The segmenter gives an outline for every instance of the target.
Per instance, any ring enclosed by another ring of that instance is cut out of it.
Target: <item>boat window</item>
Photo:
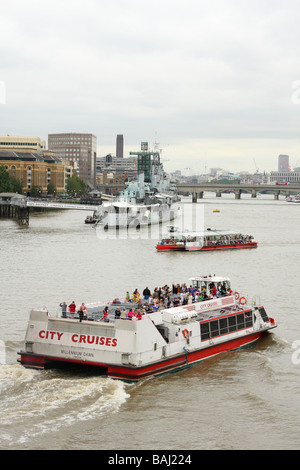
[[[207,285],[206,281],[201,281],[199,282],[198,283],[198,287],[201,291],[204,287],[206,290],[206,283]]]
[[[259,307],[260,316],[261,314],[262,318],[265,322],[269,321],[269,318],[264,308],[262,306],[260,309]]]
[[[209,330],[209,323],[202,323],[201,325],[200,323],[201,338],[202,342],[204,340],[209,339],[210,335]]]
[[[220,335],[219,328],[219,321],[217,320],[210,322],[210,329],[211,337],[219,336]]]
[[[245,312],[245,318],[246,328],[252,327],[253,325],[253,320],[252,313],[250,310],[249,312]]]
[[[228,318],[226,317],[224,318],[223,318],[219,320],[220,328],[220,333],[221,335],[225,334],[229,332],[228,322]]]
[[[238,329],[242,329],[245,328],[245,318],[243,312],[242,314],[238,314],[237,317],[237,323]]]
[[[231,332],[236,331],[237,327],[236,326],[236,316],[230,316],[232,317],[228,317],[229,327],[229,332]]]
[[[205,322],[206,323],[200,323],[201,341],[205,340],[226,334],[236,331],[251,327],[253,325],[252,312],[250,309],[249,311],[226,317]]]
[[[161,326],[157,326],[157,329],[166,342],[169,342],[169,329],[166,327]]]

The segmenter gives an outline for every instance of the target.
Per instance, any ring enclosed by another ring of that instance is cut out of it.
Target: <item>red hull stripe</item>
[[[170,245],[157,245],[157,250],[160,251],[184,251],[185,249],[185,247],[184,246]]]
[[[221,353],[241,348],[257,340],[264,332],[258,332],[233,340],[229,340],[220,344],[208,346],[204,349],[186,353],[171,359],[165,359],[147,366],[138,367],[130,366],[117,366],[110,364],[69,359],[47,356],[38,356],[32,353],[19,353],[21,356],[20,363],[26,367],[43,368],[48,362],[66,362],[90,365],[101,367],[107,369],[107,375],[113,378],[134,381],[153,375],[159,375],[187,367],[194,363]]]
[[[217,250],[218,251],[226,249],[236,249],[253,248],[257,248],[257,244],[242,244],[238,245],[228,245],[210,246],[202,247],[200,250],[196,248],[196,250],[201,251],[213,251]],[[194,251],[192,247],[188,251],[192,250]]]
[[[76,364],[83,364],[91,366],[96,366],[100,367],[107,368],[107,364],[98,362],[86,361],[73,359],[69,359],[60,357],[52,356],[39,356],[32,353],[23,354],[22,352],[17,353],[22,357],[18,360],[22,365],[27,366],[34,364],[39,365],[43,368],[47,365],[56,362],[68,362]]]
[[[231,340],[223,344],[209,346],[203,350],[199,350],[191,353],[187,353],[185,356],[181,356],[181,364],[178,360],[178,357],[175,359],[153,364],[149,366],[138,368],[132,368],[124,366],[108,366],[108,375],[113,378],[117,378],[131,380],[136,380],[153,375],[157,375],[169,372],[176,369],[188,367],[192,364],[213,356],[225,352],[241,348],[257,340],[262,335],[262,331],[258,333],[252,334],[235,340]]]
[[[34,368],[44,369],[45,365],[45,358],[42,356],[38,356],[31,354],[27,354],[23,355],[22,353],[21,358],[22,359],[18,362],[21,362],[21,364],[26,364],[28,368],[29,367]]]
[[[175,245],[157,245],[157,247],[156,247],[158,251],[217,251],[229,249],[238,249],[257,248],[257,243],[252,243],[254,244],[250,244],[228,245],[207,246],[203,247],[190,247],[186,249],[183,247],[179,247]]]

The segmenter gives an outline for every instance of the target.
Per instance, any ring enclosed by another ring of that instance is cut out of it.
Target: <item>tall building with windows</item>
[[[57,134],[48,134],[48,149],[54,151],[57,157],[66,161],[73,162],[78,175],[92,190],[96,185],[96,168],[97,146],[97,137],[92,134],[84,133],[61,133]]]
[[[288,172],[290,171],[289,160],[289,156],[287,155],[279,155],[278,160],[278,172]]]
[[[116,142],[116,157],[119,158],[123,158],[124,152],[124,142],[123,135],[117,135]]]

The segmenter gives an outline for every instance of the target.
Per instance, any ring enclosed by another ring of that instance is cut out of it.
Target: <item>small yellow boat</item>
[[[221,211],[217,209],[216,209],[212,211],[215,213],[219,213]]]

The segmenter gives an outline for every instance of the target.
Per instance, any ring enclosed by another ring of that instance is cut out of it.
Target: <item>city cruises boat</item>
[[[70,314],[53,315],[45,309],[31,310],[23,349],[18,353],[20,357],[19,362],[25,367],[39,369],[54,367],[63,363],[70,363],[97,367],[100,374],[116,379],[132,382],[148,377],[181,370],[201,361],[226,351],[236,350],[250,345],[259,339],[263,334],[276,327],[274,319],[269,317],[264,308],[257,299],[251,299],[247,296],[231,290],[229,278],[208,275],[190,279],[190,296],[204,300],[166,308],[162,306],[158,309],[144,314],[141,309],[136,312],[135,303],[119,304],[117,300],[108,304],[103,303],[86,305],[86,315],[84,320],[81,316],[70,318]],[[116,307],[121,308],[121,316],[116,317]],[[130,308],[125,316],[126,311],[125,306]]]
[[[257,244],[252,235],[244,235],[238,232],[226,230],[215,230],[209,229],[199,232],[185,231],[181,232],[172,226],[168,233],[162,237],[161,241],[156,246],[157,250],[161,252],[172,251],[217,251],[229,249],[257,248]]]
[[[138,155],[138,165],[136,178],[126,182],[126,187],[120,194],[120,196],[111,201],[103,203],[93,215],[98,219],[97,224],[107,228],[140,227],[174,220],[177,216],[180,208],[179,204],[180,200],[176,187],[169,177],[164,171],[163,166],[160,160],[160,155],[158,151],[152,152],[148,151],[148,147],[144,143],[140,152],[130,152]]]
[[[286,201],[289,202],[296,203],[300,203],[300,194],[296,194],[298,195],[292,195],[286,198]]]

